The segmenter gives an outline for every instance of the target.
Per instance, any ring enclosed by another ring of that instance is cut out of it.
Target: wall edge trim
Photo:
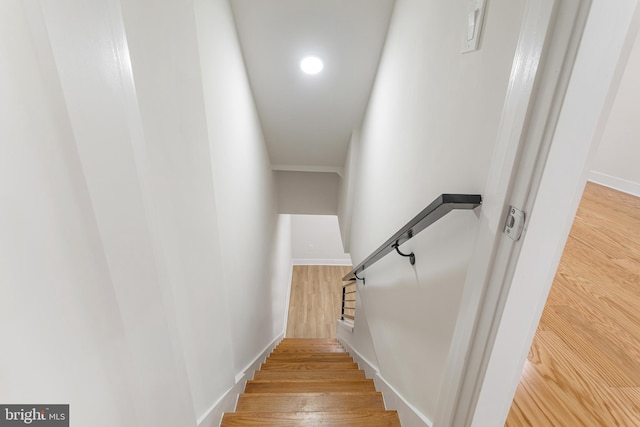
[[[236,375],[236,383],[230,388],[203,414],[198,418],[197,427],[219,427],[224,412],[231,412],[235,410],[238,396],[243,391],[246,380],[253,377],[255,371],[259,369],[260,365],[266,358],[280,341],[284,338],[284,333],[280,333],[244,370],[240,374]]]
[[[329,265],[348,266],[352,266],[352,261],[349,259],[311,259],[294,258],[292,261],[292,265]]]
[[[338,176],[343,177],[344,171],[344,167],[324,166],[295,165],[286,165],[281,164],[277,165],[272,165],[271,168],[274,171],[280,171],[303,172],[308,172],[331,173],[336,173]]]
[[[377,368],[356,350],[344,339],[338,338],[341,345],[349,352],[360,368],[364,370],[368,378],[373,378],[377,390],[383,393],[383,397],[385,404],[385,408],[397,411],[403,425],[409,425],[413,427],[433,427],[433,423],[427,417],[411,404],[391,385],[386,381]]]
[[[340,319],[338,319],[337,324],[340,327],[351,333],[353,333],[355,325],[353,324],[355,323],[348,322],[344,320]]]

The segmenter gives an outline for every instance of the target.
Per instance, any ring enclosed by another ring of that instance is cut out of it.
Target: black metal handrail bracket
[[[374,251],[363,261],[346,275],[341,280],[346,281],[361,280],[365,284],[363,273],[364,270],[369,267],[392,251],[396,251],[401,256],[408,257],[411,265],[415,264],[416,259],[414,253],[406,254],[400,251],[399,247],[404,243],[441,218],[453,210],[470,210],[474,209],[482,204],[482,196],[470,194],[442,194],[437,198],[404,226],[384,243]]]

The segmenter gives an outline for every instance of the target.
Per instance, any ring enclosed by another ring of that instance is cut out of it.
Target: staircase
[[[397,412],[385,410],[382,394],[376,391],[373,380],[365,378],[365,374],[335,339],[284,339],[274,350],[252,379],[247,382],[244,393],[239,396],[235,413],[224,413],[220,427],[243,426],[267,426],[280,427],[303,426],[380,427],[393,427],[400,426]]]

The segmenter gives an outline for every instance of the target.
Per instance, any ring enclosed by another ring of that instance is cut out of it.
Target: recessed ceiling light
[[[323,64],[322,60],[318,58],[313,56],[309,56],[304,58],[300,63],[300,69],[307,74],[318,74],[323,68]]]

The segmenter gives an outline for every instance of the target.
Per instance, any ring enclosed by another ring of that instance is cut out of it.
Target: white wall
[[[161,5],[131,0],[107,0],[49,2],[8,0],[0,5],[0,83],[2,120],[0,126],[0,283],[2,287],[0,330],[16,344],[2,347],[0,396],[4,402],[70,402],[73,424],[99,426],[209,426],[218,425],[216,402],[234,402],[223,398],[243,372],[283,330],[290,258],[290,230],[288,222],[277,223],[274,182],[244,70],[227,1],[172,0]],[[228,301],[243,300],[243,310],[234,310]]]
[[[292,246],[292,255],[294,264],[319,265],[351,265],[351,259],[349,254],[344,252],[341,239],[337,216],[333,215],[291,215],[291,222]]]
[[[216,210],[207,126],[204,105],[193,3],[185,0],[168,2],[161,6],[151,6],[151,2],[122,0],[124,19],[145,143],[140,157],[146,162],[148,192],[152,201],[148,209],[154,220],[164,275],[170,284],[169,303],[174,307],[180,357],[184,358],[195,414],[199,419],[234,381],[233,363],[227,299],[223,288],[214,284],[222,282],[223,268],[218,227],[220,209]]]
[[[234,363],[236,375],[240,374],[275,337],[272,332],[283,322],[283,313],[274,311],[275,307],[281,307],[281,301],[273,301],[269,279],[271,275],[271,254],[276,233],[277,210],[275,181],[241,54],[228,1],[197,0],[196,10],[204,86],[204,93],[211,146],[211,157],[218,215],[222,261],[225,267],[224,276],[218,279],[224,282],[229,301],[242,302],[230,306],[230,315]]]
[[[446,2],[399,0],[396,4],[377,78],[361,133],[350,241],[352,260],[357,264],[441,193],[483,193],[496,137],[522,17],[524,1],[489,1],[480,51],[462,56],[460,45],[466,15],[464,2]],[[357,317],[353,335],[341,332],[341,337],[349,342],[368,359],[377,361],[382,377],[410,403],[428,418],[433,417],[451,341],[467,267],[477,227],[477,218],[472,212],[454,212],[406,244],[404,249],[415,252],[418,261],[412,268],[406,259],[390,254],[365,272],[366,286],[358,286],[367,319]],[[362,343],[358,326],[361,321],[367,321],[375,354]]]
[[[55,80],[56,73],[40,19],[23,0],[8,0],[0,3],[0,291],[0,332],[3,342],[0,358],[0,396],[4,403],[50,402],[71,404],[74,422],[79,425],[112,426],[142,426],[132,385],[136,383],[118,303],[93,211],[59,84]]]
[[[131,389],[140,422],[167,425],[178,423],[193,424],[195,420],[188,384],[184,377],[185,363],[175,352],[174,318],[169,304],[168,279],[159,266],[163,265],[154,240],[154,230],[148,214],[150,205],[147,192],[148,178],[145,170],[138,167],[140,148],[143,143],[143,124],[138,113],[127,49],[127,42],[119,3],[115,1],[103,2],[84,2],[69,0],[55,4],[48,2],[41,3],[46,30],[80,161],[109,271],[109,275],[118,305],[119,316],[124,329],[124,344],[129,354],[127,360],[131,367]],[[163,384],[172,384],[172,389],[167,391]]]
[[[640,96],[640,33],[636,38],[609,117],[593,164],[590,176],[591,180],[640,197],[640,167],[638,163],[640,156]]]
[[[292,259],[293,255],[292,242],[292,220],[291,215],[281,214],[278,218],[276,237],[272,254],[273,259],[272,263],[271,282],[271,297],[274,313],[281,313],[281,315],[275,317],[273,325],[273,335],[277,335],[285,332],[286,324],[286,319],[288,312],[288,302],[290,295],[290,289],[292,274]]]
[[[343,170],[343,176],[340,182],[338,212],[339,225],[344,249],[346,251],[350,251],[350,245],[351,223],[353,216],[353,200],[355,196],[355,190],[357,186],[356,179],[358,175],[357,169],[359,156],[360,142],[360,131],[355,129],[352,133]]]
[[[278,209],[281,214],[331,215],[338,215],[338,200],[340,184],[340,178],[336,173],[318,172],[275,171],[278,190]]]

